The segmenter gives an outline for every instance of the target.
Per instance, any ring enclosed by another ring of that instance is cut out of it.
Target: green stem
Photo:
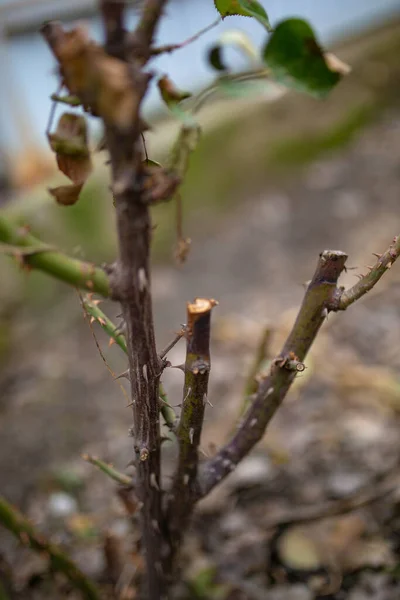
[[[165,422],[167,426],[172,433],[175,433],[176,427],[176,422],[177,418],[175,412],[168,402],[168,398],[161,382],[159,387],[160,405],[160,410]]]
[[[98,293],[105,297],[110,297],[110,287],[108,277],[104,270],[90,263],[71,258],[48,246],[29,233],[27,229],[19,226],[0,213],[0,242],[12,246],[11,253],[16,258],[22,259],[24,265],[43,271],[64,282],[85,290]]]
[[[60,548],[50,543],[39,534],[28,520],[14,507],[10,504],[2,497],[0,497],[0,523],[7,529],[24,545],[48,557],[52,569],[64,574],[74,587],[80,590],[84,598],[88,600],[100,600],[100,594],[95,586],[68,556],[63,553]]]
[[[98,306],[98,300],[92,300],[88,295],[82,299],[82,304],[84,311],[94,319],[99,324],[109,337],[113,339],[120,348],[127,354],[127,348],[125,338],[123,334],[119,332],[118,328],[116,326]]]
[[[129,476],[122,473],[118,471],[112,466],[101,460],[96,457],[86,454],[85,453],[82,457],[84,460],[92,464],[102,471],[112,479],[118,483],[124,486],[132,486],[132,480]]]
[[[102,328],[118,345],[123,350],[126,355],[127,353],[127,347],[124,335],[119,333],[116,326],[98,306],[98,301],[90,299],[87,295],[82,301],[83,307],[86,312],[99,323]],[[175,428],[176,414],[169,404],[167,396],[162,384],[160,383],[159,389],[160,403],[160,411],[169,429],[173,432]]]

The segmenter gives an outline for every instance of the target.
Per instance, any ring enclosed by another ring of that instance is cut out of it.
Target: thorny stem
[[[100,593],[94,585],[68,556],[64,554],[60,548],[46,540],[42,535],[37,532],[33,526],[17,509],[7,502],[4,498],[0,497],[0,523],[7,529],[24,545],[40,553],[48,558],[51,568],[55,571],[63,573],[75,588],[80,590],[83,597],[87,600],[100,600]]]
[[[156,56],[165,53],[170,53],[177,50],[182,49],[199,39],[202,35],[206,33],[218,25],[222,20],[220,16],[216,20],[182,42],[174,44],[169,44],[151,49],[151,55]]]
[[[163,534],[163,524],[161,500],[160,466],[159,380],[161,368],[156,349],[152,311],[150,279],[150,248],[152,227],[149,207],[144,198],[143,175],[141,168],[143,158],[140,131],[140,117],[138,112],[134,117],[128,131],[122,131],[112,124],[105,124],[106,142],[110,155],[119,247],[119,255],[114,283],[117,295],[120,299],[126,330],[133,414],[133,430],[136,466],[137,495],[142,506],[140,516],[145,565],[144,593],[149,600],[160,600],[166,591],[163,567],[163,558],[168,551]],[[143,5],[142,14],[138,27],[133,35],[140,43],[138,60],[132,60],[132,85],[137,95],[137,104],[139,108],[151,77],[139,68],[142,57],[146,60],[160,15],[167,0],[146,0]],[[113,41],[108,37],[113,25],[107,26],[107,12],[103,12],[107,36],[106,51]]]
[[[171,544],[174,550],[178,548],[185,524],[190,517],[195,500],[198,463],[198,451],[204,417],[205,405],[207,401],[209,376],[211,363],[210,358],[210,336],[211,314],[212,309],[216,304],[215,300],[198,298],[194,302],[187,305],[187,349],[185,365],[185,378],[181,414],[176,433],[179,445],[179,454],[177,467],[168,501],[168,522],[171,539]]]
[[[105,297],[110,296],[110,288],[109,279],[105,271],[91,263],[78,260],[67,256],[40,241],[29,233],[28,229],[17,225],[0,213],[0,241],[6,245],[5,250],[19,260],[23,266],[41,270],[58,279],[81,289],[97,293]]]
[[[83,308],[101,327],[118,345],[127,355],[128,351],[124,335],[119,332],[116,326],[98,306],[99,300],[93,300],[90,294],[82,299]],[[166,424],[173,431],[176,418],[175,413],[169,405],[167,396],[162,384],[160,382],[159,389],[159,395],[161,400],[160,405],[160,409]],[[129,380],[129,370],[127,373],[127,377]]]
[[[230,473],[262,437],[269,422],[281,404],[298,372],[290,367],[303,361],[328,313],[328,308],[336,293],[338,279],[344,268],[347,257],[345,253],[338,251],[324,251],[320,256],[314,276],[309,285],[295,323],[286,341],[278,358],[273,361],[269,374],[261,380],[254,401],[233,437],[205,466],[199,478],[198,498],[205,496],[224,478]]]
[[[182,326],[181,330],[177,333],[174,339],[159,353],[159,357],[160,359],[164,359],[168,353],[180,340],[185,334],[186,330],[186,326]]]
[[[88,295],[82,299],[82,306],[86,314],[90,316],[92,320],[97,322],[110,338],[110,340],[114,340],[117,345],[122,349],[125,354],[127,354],[127,348],[124,335],[118,331],[118,329],[115,325],[98,306],[99,301],[92,299],[91,295]]]
[[[370,272],[361,277],[359,281],[347,291],[340,287],[335,298],[329,307],[330,310],[335,311],[344,310],[372,289],[386,271],[389,270],[400,254],[400,235],[394,238],[392,243],[388,249],[381,255],[376,255],[378,259],[374,266],[368,268]]]

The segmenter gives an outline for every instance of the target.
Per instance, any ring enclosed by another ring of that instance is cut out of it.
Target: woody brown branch
[[[150,600],[158,600],[165,592],[165,585],[162,556],[167,550],[163,536],[163,525],[161,501],[160,464],[159,381],[160,365],[156,349],[151,299],[150,250],[152,226],[148,203],[144,202],[144,195],[139,108],[151,76],[142,71],[132,62],[131,74],[133,87],[137,95],[138,112],[133,115],[130,127],[123,131],[111,124],[105,124],[106,144],[110,154],[113,184],[114,203],[116,208],[119,251],[115,283],[119,295],[126,328],[126,339],[128,350],[133,416],[133,432],[137,474],[137,495],[141,504],[142,545],[145,556],[146,570],[145,593]],[[145,2],[139,28],[143,28],[143,20],[152,2]],[[157,23],[155,17],[148,41],[149,46]],[[142,38],[146,48],[147,39]]]
[[[263,436],[268,424],[281,404],[296,376],[299,365],[303,365],[303,361],[328,313],[328,309],[335,296],[337,289],[337,281],[345,266],[347,255],[339,251],[324,251],[320,256],[314,276],[309,285],[295,323],[279,355],[272,363],[269,374],[261,380],[253,402],[238,429],[229,442],[218,452],[216,456],[207,462],[199,476],[198,498],[205,496],[223,479],[234,470],[236,466],[248,453]]]

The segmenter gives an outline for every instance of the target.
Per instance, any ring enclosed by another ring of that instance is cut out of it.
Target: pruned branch
[[[376,263],[372,267],[368,267],[369,271],[366,275],[362,276],[358,282],[349,289],[339,288],[337,294],[329,308],[333,311],[345,310],[352,304],[359,299],[374,287],[387,270],[389,270],[400,254],[400,235],[394,238],[392,243],[386,251],[381,255],[376,255],[378,259]]]
[[[210,330],[212,309],[216,304],[215,300],[198,298],[194,302],[187,305],[187,349],[185,365],[185,378],[181,414],[176,433],[179,445],[179,452],[178,463],[169,498],[168,514],[169,518],[169,525],[173,546],[178,546],[186,522],[190,515],[195,499],[195,489],[198,466],[198,452],[208,392],[208,383],[211,363],[210,358]]]
[[[307,289],[306,294],[294,325],[279,356],[273,361],[269,374],[261,380],[253,402],[234,436],[212,459],[207,462],[199,478],[199,487],[198,496],[203,497],[232,471],[262,437],[268,424],[281,404],[298,372],[297,366],[302,363],[328,313],[328,309],[335,296],[337,289],[337,281],[345,266],[347,255],[339,251],[324,251],[320,256],[314,276]]]
[[[27,228],[21,227],[8,220],[4,214],[0,215],[0,241],[10,247],[10,253],[25,266],[43,271],[64,282],[84,290],[97,293],[105,297],[111,295],[109,279],[105,271],[91,263],[78,260],[67,256],[62,253],[51,248],[29,233]],[[20,254],[17,248],[21,249]]]
[[[30,548],[48,558],[51,568],[55,571],[63,573],[74,587],[80,591],[85,599],[90,600],[100,600],[100,594],[95,586],[68,556],[63,553],[61,549],[47,540],[35,530],[34,526],[14,507],[5,500],[4,498],[0,497],[0,524],[10,531],[23,545]]]

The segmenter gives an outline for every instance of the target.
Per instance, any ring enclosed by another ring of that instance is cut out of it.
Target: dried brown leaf
[[[177,246],[175,252],[175,257],[176,261],[180,264],[183,264],[186,260],[190,251],[191,245],[191,239],[189,238],[180,238],[178,241]]]
[[[49,191],[59,204],[66,206],[75,204],[83,186],[92,169],[90,154],[88,146],[86,121],[84,117],[70,113],[65,113],[60,117],[55,133],[49,133],[48,137],[51,148],[56,154],[57,163],[60,170],[63,173],[72,181],[72,185],[65,185],[50,189]]]
[[[172,199],[181,182],[181,178],[171,169],[161,167],[156,164],[149,164],[148,160],[143,166],[145,176],[143,186],[146,198],[149,203],[154,204],[167,201]]]
[[[59,62],[64,82],[70,93],[79,97],[82,101],[84,106],[94,114],[102,117],[105,121],[122,129],[130,127],[137,112],[140,97],[133,83],[128,64],[114,57],[108,56],[100,46],[91,41],[85,28],[81,26],[66,32],[60,30],[51,43],[52,48]]]
[[[65,185],[54,188],[49,188],[49,193],[54,197],[58,204],[65,206],[69,206],[74,205],[77,201],[82,188],[84,184],[73,184],[71,185]]]
[[[189,98],[191,95],[190,93],[179,89],[172,81],[169,77],[165,75],[159,79],[158,83],[158,87],[162,98],[167,105],[170,106],[178,103],[185,99]]]

